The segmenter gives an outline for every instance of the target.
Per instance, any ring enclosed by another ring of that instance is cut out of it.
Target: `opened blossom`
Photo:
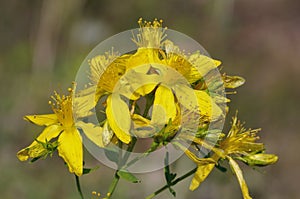
[[[37,115],[29,115],[24,117],[24,119],[37,125],[41,126],[45,126],[45,128],[39,136],[27,147],[21,150],[16,154],[20,161],[25,161],[31,158],[38,158],[48,150],[47,148],[43,147],[43,143],[49,142],[53,140],[57,140],[58,144],[57,148],[59,156],[65,161],[71,173],[74,173],[78,176],[82,175],[83,169],[83,155],[82,138],[79,130],[83,130],[86,136],[102,147],[101,137],[102,128],[93,124],[80,121],[76,122],[78,118],[85,116],[88,113],[83,110],[85,109],[80,110],[80,104],[74,104],[72,93],[72,89],[70,89],[70,94],[66,96],[55,93],[53,97],[54,102],[49,102],[54,113],[53,114]]]

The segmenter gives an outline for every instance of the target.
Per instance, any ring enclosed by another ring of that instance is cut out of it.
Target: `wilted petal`
[[[243,196],[244,199],[250,199],[252,198],[249,194],[248,188],[246,183],[243,177],[242,171],[241,170],[238,164],[229,156],[225,157],[229,160],[229,163],[233,171],[237,177],[239,183]]]

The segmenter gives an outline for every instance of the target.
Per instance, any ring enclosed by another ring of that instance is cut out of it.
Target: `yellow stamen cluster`
[[[230,131],[228,135],[225,140],[221,142],[221,146],[220,147],[224,150],[226,154],[240,154],[245,155],[254,151],[261,151],[265,148],[264,147],[262,143],[256,143],[256,142],[259,138],[256,134],[261,130],[259,129],[248,129],[250,130],[245,129],[239,120],[238,121],[236,116],[233,120],[232,126]]]
[[[92,85],[97,85],[98,89],[108,91],[112,90],[114,88],[115,84],[125,72],[126,68],[126,66],[121,62],[124,60],[122,55],[121,57],[116,51],[115,53],[112,48],[112,50],[108,52],[107,51],[104,55],[100,55],[95,57],[90,60],[89,59],[90,71],[89,76]]]
[[[62,96],[60,95],[55,91],[53,96],[51,97],[53,100],[54,101],[49,101],[49,103],[52,107],[53,111],[57,116],[58,120],[62,125],[63,126],[69,128],[67,127],[72,127],[74,124],[73,111],[73,107],[72,96],[73,90],[74,89],[70,88],[68,90],[70,93],[71,94],[67,96],[63,95]]]
[[[162,42],[166,37],[165,30],[168,28],[164,28],[163,30],[162,26],[163,20],[159,20],[155,19],[154,20],[153,22],[145,21],[141,18],[138,20],[139,27],[140,26],[139,32],[135,37],[134,35],[132,40],[138,45],[136,46],[147,48],[160,48],[162,44]]]
[[[90,64],[90,69],[89,78],[92,82],[92,83],[97,85],[100,79],[100,78],[105,71],[109,64],[111,63],[119,56],[118,53],[113,51],[113,48],[112,50],[107,52],[103,55],[100,55],[95,57],[90,60],[88,60],[89,66]]]

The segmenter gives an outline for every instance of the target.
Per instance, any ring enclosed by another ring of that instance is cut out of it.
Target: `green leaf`
[[[125,170],[121,170],[117,172],[118,176],[130,182],[135,183],[140,183],[141,181],[131,173]]]
[[[175,178],[176,177],[176,173],[170,173],[169,162],[169,154],[170,153],[166,152],[166,156],[164,161],[165,165],[165,170],[164,168],[165,174],[165,178],[167,182],[168,188],[171,194],[175,197],[176,197],[176,192],[171,188],[172,184],[172,182]]]
[[[98,169],[100,167],[98,166],[97,166],[93,168],[83,168],[83,175],[86,174],[87,174]]]

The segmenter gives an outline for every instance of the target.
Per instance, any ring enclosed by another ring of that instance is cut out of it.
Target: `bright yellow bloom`
[[[202,139],[187,135],[182,135],[178,138],[185,139],[191,141],[196,144],[214,152],[214,154],[209,158],[199,158],[189,151],[185,151],[188,157],[192,159],[198,166],[190,185],[190,190],[194,190],[200,186],[200,185],[207,177],[218,163],[219,159],[227,159],[229,163],[239,182],[244,199],[250,199],[249,191],[241,170],[237,163],[234,159],[240,160],[251,166],[264,166],[274,164],[278,159],[277,155],[263,153],[264,144],[255,142],[260,138],[256,135],[259,130],[249,130],[245,129],[236,116],[233,119],[232,126],[227,136],[224,140],[220,141],[217,146],[211,146],[204,141]],[[213,161],[206,161],[211,158]]]
[[[83,161],[82,138],[78,129],[82,129],[87,137],[97,144],[98,146],[103,147],[102,140],[102,129],[90,123],[85,123],[81,121],[76,121],[78,116],[82,115],[82,111],[81,113],[80,110],[74,109],[74,105],[72,98],[72,91],[71,91],[70,95],[66,96],[65,95],[61,96],[56,93],[53,98],[55,102],[49,102],[52,106],[54,114],[40,115],[31,115],[25,116],[25,119],[37,125],[41,126],[45,126],[45,128],[32,144],[25,148],[21,150],[17,153],[17,157],[22,161],[26,161],[30,158],[38,158],[46,150],[43,146],[42,148],[40,143],[46,143],[52,140],[57,138],[58,142],[58,146],[57,147],[59,155],[62,157],[67,164],[71,173],[74,173],[78,176],[82,175],[83,169]]]
[[[139,33],[132,39],[139,47],[136,53],[119,56],[113,52],[109,52],[104,55],[100,55],[93,58],[89,61],[90,69],[90,77],[92,86],[83,92],[83,98],[86,93],[91,96],[89,100],[94,106],[102,95],[107,95],[105,106],[106,118],[109,126],[119,140],[127,144],[131,141],[131,133],[143,137],[153,135],[161,130],[167,124],[171,121],[173,130],[180,128],[181,118],[181,108],[185,108],[185,112],[192,112],[201,116],[201,119],[210,122],[219,118],[223,113],[214,100],[205,90],[194,89],[189,85],[199,80],[211,70],[216,68],[221,63],[197,52],[190,55],[186,55],[176,46],[170,41],[165,39],[166,36],[165,31],[162,27],[162,21],[155,20],[152,22],[142,21],[141,18],[138,22],[140,26]],[[154,98],[152,110],[150,115],[151,119],[142,125],[135,124],[136,120],[133,116],[134,109],[130,111],[128,104],[124,101],[129,100],[137,101],[142,97],[147,95],[154,91]],[[136,130],[142,127],[142,131]]]

